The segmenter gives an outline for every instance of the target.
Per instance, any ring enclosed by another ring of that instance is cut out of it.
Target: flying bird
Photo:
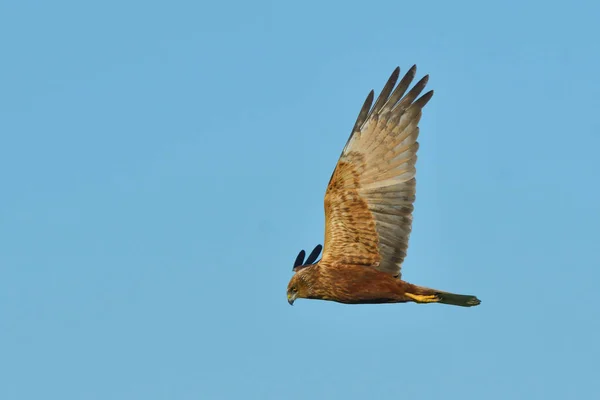
[[[416,74],[416,66],[412,66],[398,84],[400,69],[396,68],[373,105],[374,91],[369,92],[327,186],[324,202],[326,223],[324,248],[318,244],[305,261],[305,250],[300,251],[293,265],[294,274],[288,285],[287,296],[290,305],[298,298],[326,300],[349,304],[386,303],[439,303],[467,307],[479,305],[480,301],[476,296],[456,294],[412,284],[401,279],[401,268],[406,256],[412,224],[416,184],[415,178],[420,120],[423,108],[433,96],[433,90],[420,96],[428,81],[427,75],[408,90]],[[324,254],[317,262],[322,249]]]

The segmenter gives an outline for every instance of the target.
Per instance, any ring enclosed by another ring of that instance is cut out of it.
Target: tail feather
[[[445,292],[435,292],[439,299],[439,303],[458,306],[466,307],[477,306],[482,302],[475,296],[471,295],[464,295]]]
[[[451,293],[412,284],[404,282],[404,288],[405,290],[404,295],[417,303],[439,303],[464,307],[470,307],[479,305],[481,302],[476,296]]]

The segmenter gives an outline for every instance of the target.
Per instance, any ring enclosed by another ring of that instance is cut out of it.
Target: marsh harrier
[[[418,124],[424,107],[434,94],[430,91],[419,97],[429,79],[427,75],[407,91],[416,74],[414,65],[397,84],[400,69],[396,68],[373,106],[374,92],[370,92],[362,108],[329,182],[325,195],[325,240],[322,258],[316,261],[322,249],[321,245],[317,246],[305,261],[305,251],[300,252],[293,265],[294,274],[289,283],[287,291],[288,302],[292,305],[297,298],[318,299],[350,304],[415,302],[420,303],[440,303],[468,307],[480,304],[476,296],[455,294],[408,283],[401,279],[401,267],[406,256],[411,228],[416,184],[415,180],[419,129]]]

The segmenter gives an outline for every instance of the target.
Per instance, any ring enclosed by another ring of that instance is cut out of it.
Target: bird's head
[[[313,288],[312,282],[315,277],[316,268],[314,267],[315,261],[321,252],[322,246],[318,244],[306,260],[304,260],[305,254],[304,250],[300,251],[294,263],[293,271],[295,272],[288,285],[287,294],[288,303],[292,305],[297,298],[310,298]]]
[[[307,298],[309,295],[310,287],[307,281],[308,276],[303,276],[305,271],[299,271],[292,277],[288,285],[287,292],[287,296],[288,302],[291,306],[297,298]]]

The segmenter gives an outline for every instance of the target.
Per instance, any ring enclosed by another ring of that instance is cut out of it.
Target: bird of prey
[[[412,284],[401,279],[401,267],[406,256],[412,224],[412,216],[416,184],[415,180],[419,129],[418,124],[424,107],[433,96],[432,90],[419,97],[427,84],[428,76],[424,77],[407,91],[416,74],[416,66],[412,66],[396,86],[401,70],[396,67],[373,106],[374,92],[369,93],[334,170],[325,193],[325,240],[322,258],[315,263],[323,247],[318,244],[305,261],[305,250],[300,251],[293,265],[294,274],[288,285],[287,296],[290,305],[298,298],[327,300],[346,304],[389,303],[439,303],[467,307],[479,305],[480,301],[476,296],[456,294]]]

